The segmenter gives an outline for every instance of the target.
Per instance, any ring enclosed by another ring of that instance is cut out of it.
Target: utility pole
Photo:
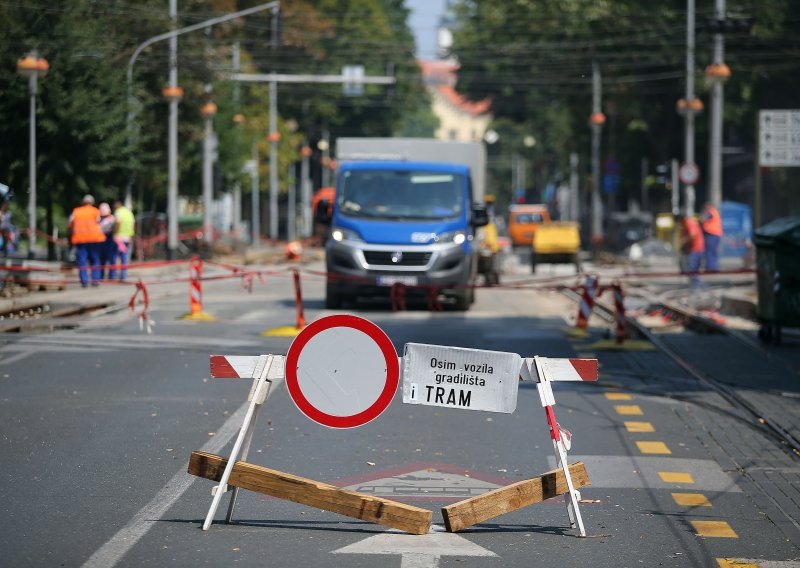
[[[175,258],[178,242],[178,208],[177,204],[178,188],[177,156],[178,150],[177,130],[178,126],[178,104],[182,96],[182,91],[178,93],[177,70],[177,36],[172,36],[169,41],[170,48],[169,63],[169,84],[170,94],[165,95],[169,102],[168,137],[168,190],[167,194],[168,238],[167,255],[169,259]],[[177,0],[169,0],[169,14],[174,29],[177,22]]]
[[[259,248],[260,244],[260,199],[258,161],[258,145],[255,141],[252,148],[251,195],[251,201],[252,211],[251,218],[252,248]]]
[[[686,68],[685,120],[685,146],[684,165],[695,165],[694,128],[694,120],[695,114],[702,110],[702,102],[695,98],[694,90],[695,68],[694,56],[695,48],[695,0],[687,0],[687,35]],[[693,215],[695,210],[695,189],[694,182],[685,184],[685,209],[687,215]]]
[[[232,231],[236,239],[241,238],[241,185],[238,175],[233,187],[232,204]],[[237,149],[241,143],[240,121],[243,117],[240,116],[240,91],[241,87],[238,82],[234,82],[233,88],[234,120],[237,124],[236,128],[237,144]],[[235,42],[233,46],[233,57],[232,68],[234,73],[240,72],[240,46],[239,42]]]
[[[301,152],[302,159],[301,166],[301,180],[300,184],[301,190],[301,201],[303,225],[303,231],[302,236],[307,238],[313,235],[313,223],[311,207],[311,200],[310,159],[312,152],[306,140],[303,145]]]
[[[277,130],[277,82],[274,80],[269,82],[269,129],[270,151],[270,192],[269,196],[270,212],[270,237],[273,243],[278,240],[278,143],[280,136]],[[277,56],[278,38],[278,25],[279,5],[273,9],[271,33],[272,37],[273,58]]]
[[[287,241],[293,241],[296,237],[296,187],[295,164],[293,163],[289,165],[288,174],[288,191],[287,214],[288,221],[287,226]]]
[[[210,101],[201,107],[201,114],[205,122],[205,129],[203,145],[203,174],[202,179],[203,201],[203,240],[208,245],[213,244],[213,233],[214,233],[212,212],[213,206],[213,166],[214,160],[213,156],[215,143],[213,128],[213,120],[217,110],[217,105]],[[210,92],[210,85],[209,88],[207,92]]]
[[[602,102],[602,80],[598,63],[594,61],[592,65],[592,113],[589,120],[592,130],[592,188],[591,211],[591,238],[594,248],[599,247],[603,240],[603,229],[602,225],[603,215],[603,206],[601,196],[600,156],[602,128],[606,120],[601,108]]]
[[[570,167],[570,207],[569,212],[570,220],[575,221],[580,221],[579,184],[579,177],[578,173],[579,163],[579,156],[577,152],[572,152],[569,159]]]
[[[709,163],[709,192],[708,201],[718,208],[722,200],[722,149],[723,127],[724,82],[730,75],[730,70],[724,62],[724,37],[720,29],[714,35],[713,58],[712,65],[708,66],[705,71],[706,78],[711,84],[711,91]],[[725,0],[715,0],[715,17],[718,22],[725,19]]]

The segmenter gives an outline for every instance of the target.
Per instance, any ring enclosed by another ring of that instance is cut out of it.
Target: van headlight
[[[438,243],[453,243],[459,245],[466,241],[466,234],[462,231],[451,231],[449,232],[443,233],[437,236],[438,237],[434,240]]]
[[[345,240],[359,242],[363,242],[359,235],[354,231],[337,227],[332,229],[331,234],[332,239],[337,242],[341,242]]]

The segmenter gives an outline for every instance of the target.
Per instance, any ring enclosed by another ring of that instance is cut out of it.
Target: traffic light
[[[754,23],[754,17],[736,16],[726,16],[721,18],[711,17],[707,18],[707,29],[712,33],[749,33]]]

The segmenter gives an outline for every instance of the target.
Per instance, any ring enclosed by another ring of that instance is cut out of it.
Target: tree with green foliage
[[[591,0],[565,0],[558,2],[511,0],[461,0],[453,7],[456,24],[452,53],[461,65],[457,89],[473,101],[491,97],[495,116],[499,124],[509,120],[520,133],[532,133],[538,141],[530,156],[536,168],[545,168],[545,176],[536,175],[536,179],[549,179],[567,173],[569,153],[578,152],[585,171],[589,164],[592,61],[598,61],[603,77],[603,110],[608,119],[603,130],[604,159],[614,156],[622,165],[622,185],[618,208],[640,193],[641,157],[655,164],[683,155],[683,121],[675,110],[676,101],[685,95],[686,2],[671,0],[656,5],[645,0],[617,0],[599,3]],[[795,32],[799,17],[790,0],[766,0],[757,5],[741,0],[728,0],[727,11],[731,17],[755,17],[755,24],[750,32],[742,30],[726,33],[726,61],[733,73],[725,88],[725,145],[743,147],[753,152],[755,115],[760,108],[796,108],[800,41]],[[713,3],[698,4],[696,36],[697,97],[707,96],[701,70],[711,62],[712,36],[706,22],[713,14]],[[696,120],[696,156],[702,172],[705,168],[708,134],[706,113]],[[741,184],[730,183],[726,188],[727,196],[747,202],[748,196]],[[518,137],[504,152],[523,151]],[[701,199],[705,181],[701,179]]]
[[[101,3],[88,0],[64,0],[55,4],[41,0],[0,4],[0,21],[4,21],[4,34],[0,41],[0,84],[7,86],[0,101],[0,180],[15,188],[19,203],[26,201],[28,151],[28,93],[26,80],[16,74],[15,60],[34,48],[50,62],[50,72],[40,83],[37,110],[37,169],[40,200],[53,219],[63,219],[86,191],[94,193],[98,200],[109,200],[123,193],[132,178],[135,201],[145,210],[164,211],[167,181],[166,152],[168,106],[160,95],[168,77],[168,41],[159,42],[143,50],[133,68],[136,120],[133,138],[126,129],[128,106],[126,71],[132,52],[141,43],[172,28],[165,0],[111,0]],[[419,71],[413,61],[413,39],[406,23],[408,13],[401,0],[288,0],[281,2],[281,33],[277,48],[272,47],[270,11],[178,37],[178,80],[185,93],[179,107],[179,195],[194,198],[201,194],[203,120],[198,109],[211,98],[220,109],[213,122],[220,142],[218,167],[226,189],[243,180],[243,165],[250,157],[253,144],[258,144],[262,184],[268,184],[267,85],[240,85],[238,101],[230,77],[233,42],[241,44],[242,72],[270,72],[339,74],[343,64],[364,64],[367,74],[395,73],[398,82],[393,88],[367,86],[362,97],[344,97],[340,86],[301,84],[279,86],[279,176],[285,192],[289,166],[298,160],[298,149],[304,139],[316,140],[325,128],[333,135],[389,135],[398,129],[404,117],[420,106]],[[263,3],[259,0],[180,0],[177,28]],[[232,119],[238,113],[246,117],[242,125]]]

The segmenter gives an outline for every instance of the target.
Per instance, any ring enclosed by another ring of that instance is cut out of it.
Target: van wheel
[[[334,287],[327,283],[326,287],[325,308],[333,310],[341,309],[342,301],[342,296],[336,292]]]
[[[467,311],[469,308],[471,303],[470,300],[470,289],[466,289],[456,292],[454,297],[455,301],[455,305],[454,306],[456,311]]]

